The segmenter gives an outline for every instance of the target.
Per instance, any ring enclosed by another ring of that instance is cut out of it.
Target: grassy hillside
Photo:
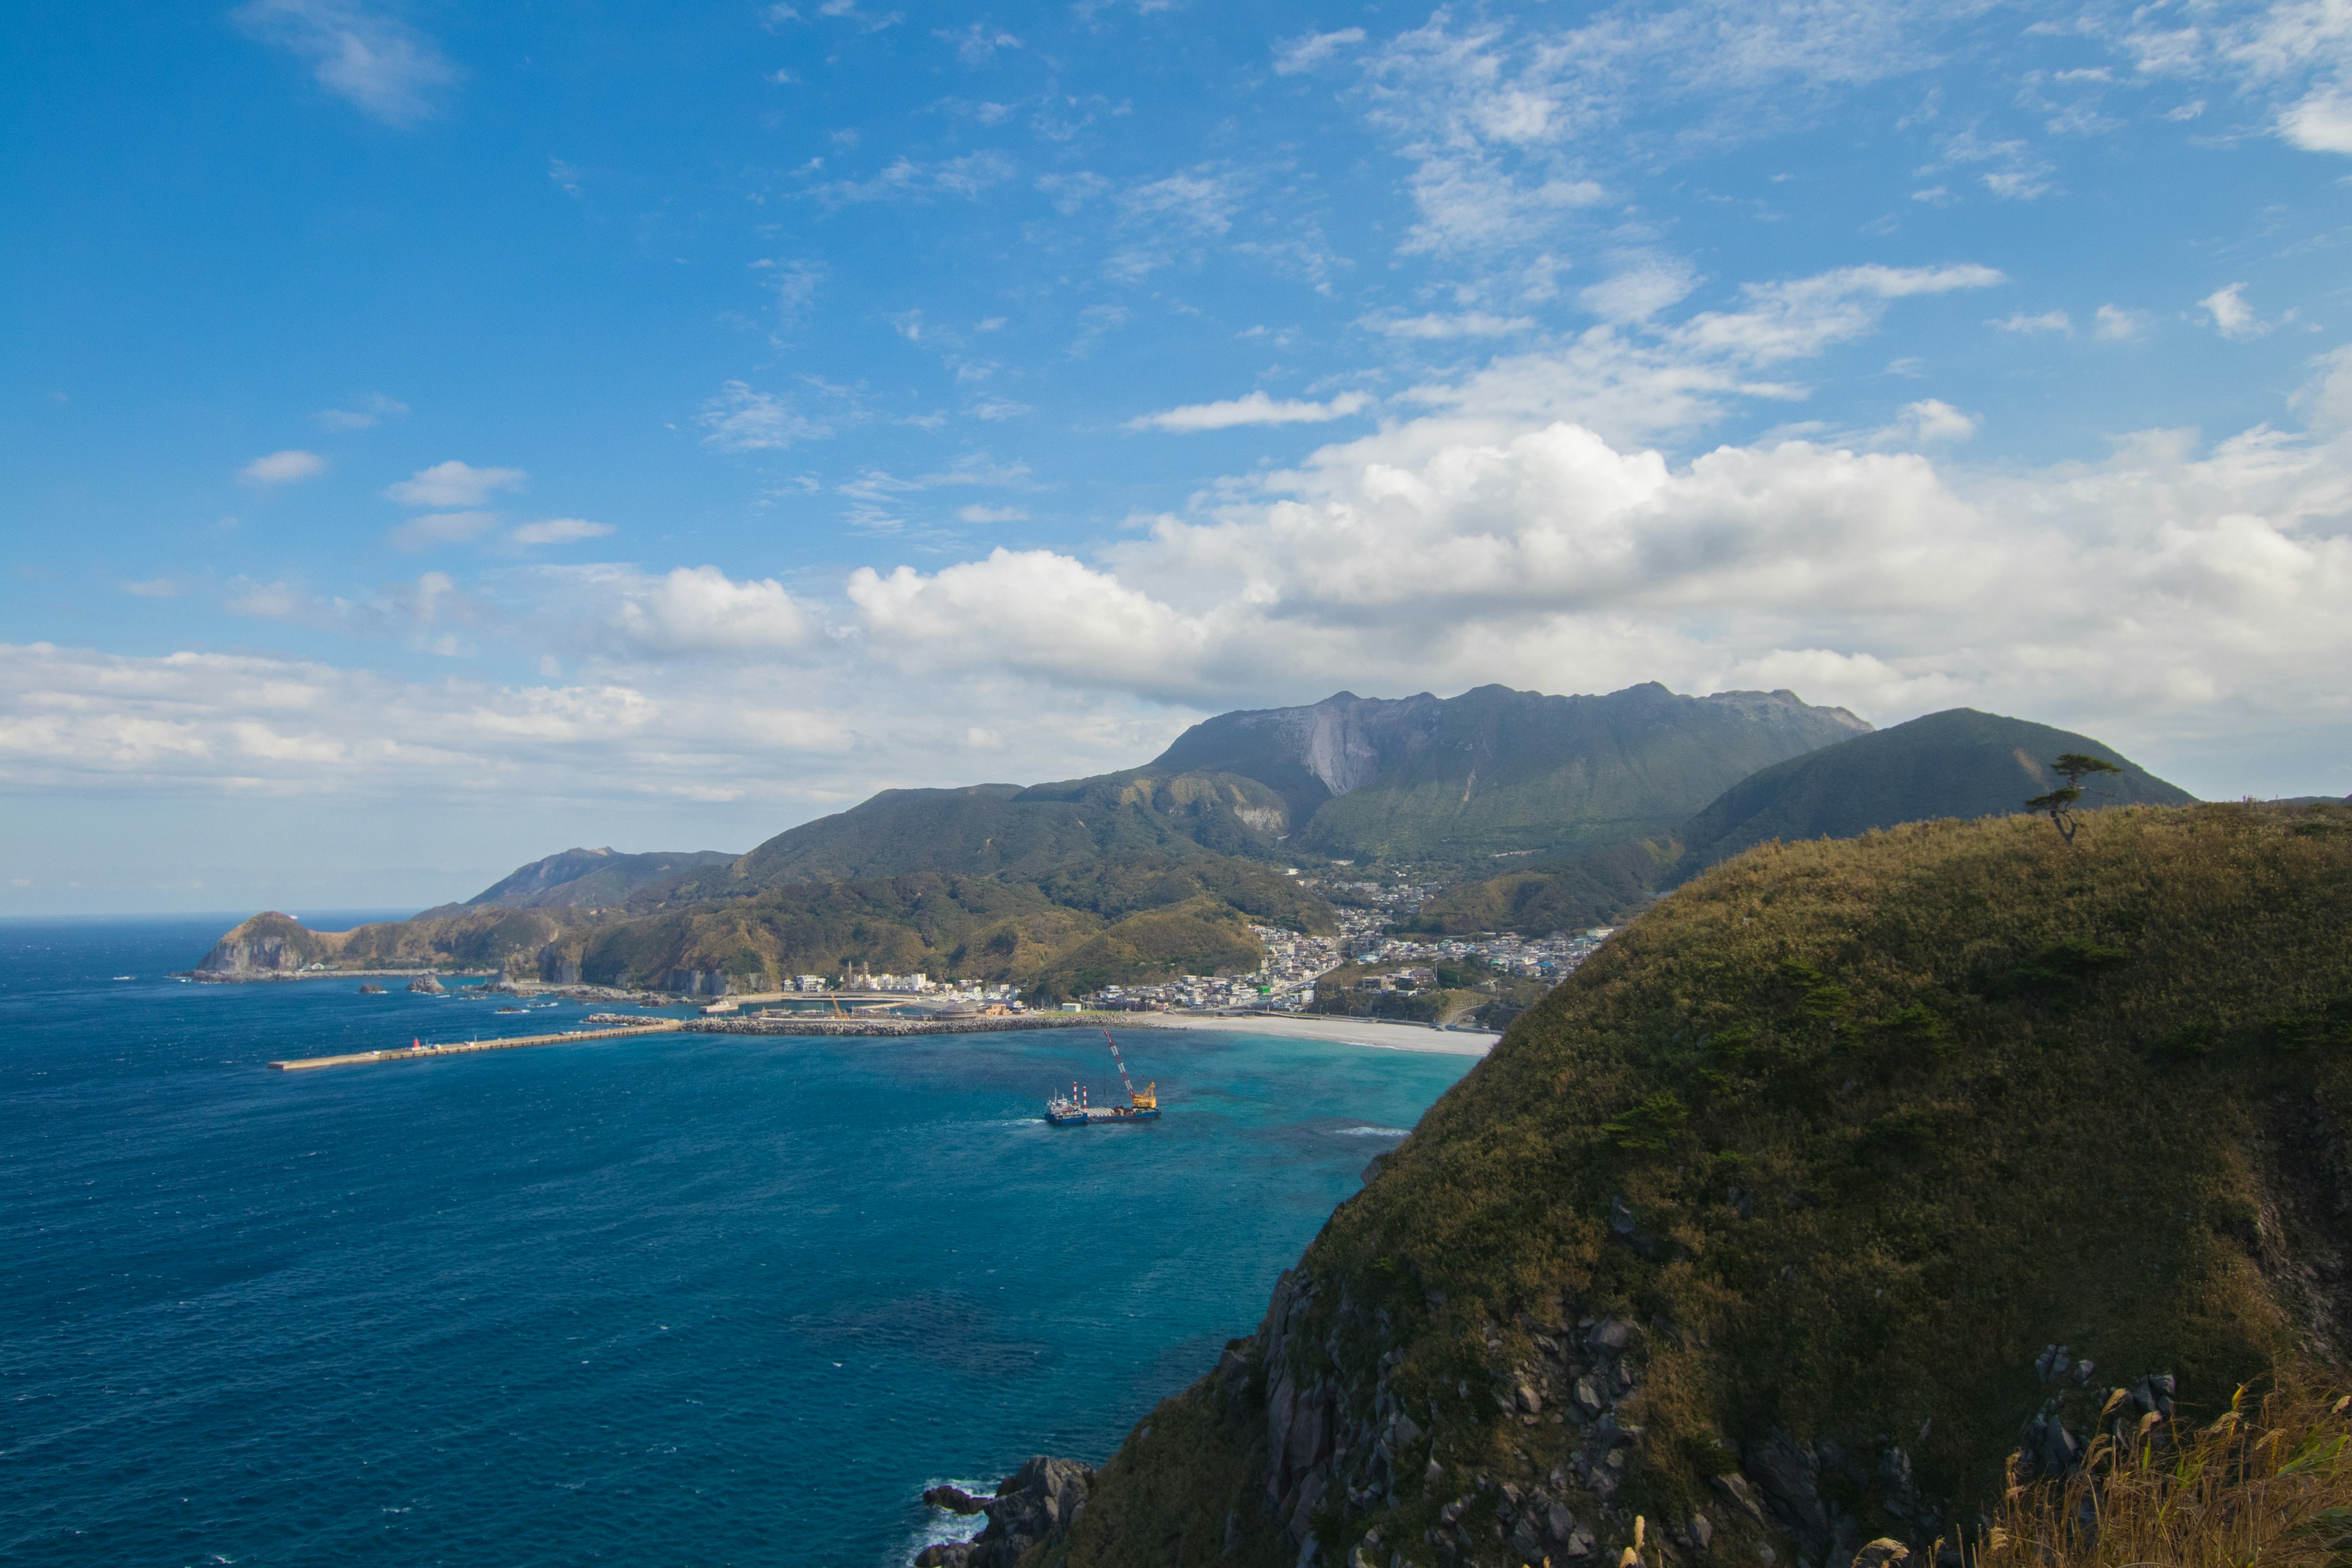
[[[2002,1499],[2006,1456],[2055,1467],[2091,1433],[2118,1387],[2123,1417],[2227,1405],[2233,1388],[2295,1349],[2339,1363],[2352,1343],[2352,810],[2217,805],[2100,812],[2070,848],[2038,817],[1936,823],[1849,840],[1765,847],[1714,869],[1643,914],[1518,1024],[1335,1215],[1279,1289],[1265,1324],[1203,1382],[1153,1412],[1106,1468],[1061,1554],[1078,1564],[1293,1563],[1308,1534],[1338,1563],[1377,1530],[1370,1562],[1457,1563],[1612,1558],[1644,1517],[1654,1561],[1757,1561],[1759,1548],[1836,1563],[1877,1535],[1929,1545]]]
[[[465,907],[493,905],[509,908],[589,908],[617,904],[650,885],[672,883],[688,874],[731,864],[738,857],[729,853],[710,851],[622,854],[608,848],[573,848],[524,866],[467,901]],[[450,912],[446,907],[432,913]]]
[[[1677,830],[1687,854],[1676,875],[1684,878],[1761,841],[1853,837],[1869,829],[1934,817],[1973,818],[2018,813],[2025,800],[2051,790],[2060,783],[2048,770],[2053,760],[2069,752],[2095,756],[2119,766],[2121,773],[2095,778],[2085,805],[2187,804],[2194,798],[2092,738],[2024,721],[1960,708],[1933,714],[1764,769],[1733,785]]]
[[[1425,903],[1405,929],[1433,934],[1458,934],[1507,930],[1533,934],[1579,931],[1613,923],[1643,906],[1676,864],[1682,847],[1677,840],[1664,837],[1604,847],[1567,861],[1528,866],[1523,869],[1455,886]]]

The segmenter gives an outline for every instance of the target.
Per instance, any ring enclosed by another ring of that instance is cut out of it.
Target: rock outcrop
[[[443,995],[447,993],[436,978],[429,974],[418,976],[409,981],[405,988],[409,993],[431,995]]]
[[[311,932],[293,918],[276,911],[267,911],[245,921],[226,933],[199,963],[194,973],[198,979],[253,978],[293,974],[315,963],[330,963],[341,949],[341,933]]]
[[[933,1488],[925,1493],[925,1502],[958,1514],[986,1513],[987,1526],[971,1542],[942,1543],[928,1547],[916,1559],[917,1568],[1013,1568],[1035,1546],[1058,1542],[1082,1513],[1094,1470],[1074,1460],[1037,1456],[1000,1484],[993,1498],[977,1499],[953,1487]]]

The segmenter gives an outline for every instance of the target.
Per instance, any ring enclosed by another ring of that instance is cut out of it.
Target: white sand
[[[1205,1016],[1173,1013],[1143,1013],[1128,1016],[1125,1025],[1245,1033],[1284,1037],[1310,1038],[1379,1048],[1484,1057],[1500,1037],[1494,1033],[1441,1030],[1416,1024],[1310,1015]]]

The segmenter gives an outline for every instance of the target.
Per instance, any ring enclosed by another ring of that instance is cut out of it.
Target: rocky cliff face
[[[1034,1548],[1058,1548],[1072,1525],[1082,1516],[1094,1471],[1072,1460],[1038,1456],[1028,1460],[1016,1474],[1001,1483],[994,1496],[979,1500],[952,1488],[934,1488],[924,1499],[933,1506],[963,1515],[985,1514],[989,1522],[973,1541],[929,1546],[917,1559],[917,1568],[1015,1568]]]
[[[248,919],[226,934],[195,967],[199,978],[223,978],[289,974],[304,969],[313,963],[331,962],[341,951],[343,933],[322,933],[308,931],[291,917],[271,910]]]

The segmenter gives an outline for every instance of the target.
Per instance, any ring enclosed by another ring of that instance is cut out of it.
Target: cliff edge
[[[1521,1022],[1376,1170],[1278,1284],[1264,1322],[1199,1384],[1155,1409],[1095,1477],[1083,1518],[1034,1563],[1451,1565],[1613,1562],[1646,1524],[1645,1563],[1837,1562],[1881,1537],[1925,1555],[1977,1527],[2015,1452],[2028,1475],[2065,1472],[2103,1426],[2217,1409],[2284,1358],[2343,1369],[2352,1325],[2352,810],[2204,805],[2101,811],[2070,847],[2039,818],[1949,822],[1750,851],[1700,877],[1633,923]]]

